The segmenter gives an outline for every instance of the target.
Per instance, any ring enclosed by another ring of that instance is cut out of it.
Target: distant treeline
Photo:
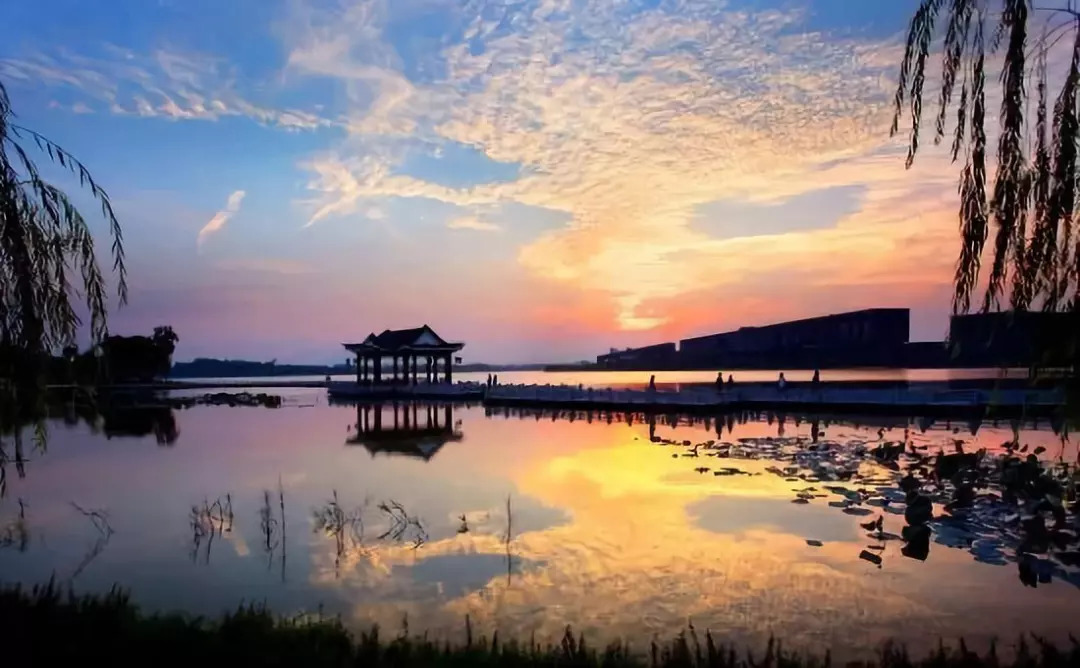
[[[169,374],[170,378],[219,378],[326,375],[346,375],[355,373],[355,366],[349,364],[325,365],[280,364],[273,360],[267,362],[205,358],[197,358],[189,362],[174,363]],[[474,363],[455,366],[455,372],[476,372],[526,370],[541,370],[546,366],[541,364],[521,365],[495,365]]]
[[[173,364],[170,374],[170,378],[203,378],[290,376],[305,375],[347,374],[353,371],[352,366],[340,365],[307,365],[279,364],[275,361],[264,362],[244,360],[227,360],[208,358],[197,358],[189,362],[180,362]]]

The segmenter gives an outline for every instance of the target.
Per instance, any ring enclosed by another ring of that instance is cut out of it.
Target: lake
[[[790,646],[854,657],[889,637],[926,649],[941,637],[983,643],[1029,630],[1065,642],[1080,608],[1080,570],[1058,564],[1033,586],[1022,584],[1009,541],[977,533],[974,547],[938,525],[925,559],[905,557],[899,535],[906,519],[883,506],[894,471],[869,459],[850,464],[849,452],[889,440],[952,449],[956,440],[997,452],[1012,436],[1010,424],[753,415],[691,421],[664,416],[650,423],[639,416],[506,410],[447,404],[370,408],[329,404],[321,389],[287,390],[281,409],[204,406],[109,418],[112,422],[51,421],[45,450],[25,445],[23,475],[8,461],[5,498],[0,503],[0,581],[34,584],[54,577],[80,591],[100,591],[120,583],[146,608],[216,614],[245,602],[263,602],[284,615],[323,610],[357,629],[377,622],[390,633],[403,628],[461,640],[467,614],[477,632],[556,640],[568,623],[594,643],[621,637],[641,647],[693,624],[726,640],[759,645],[774,633]],[[859,472],[859,485],[885,492],[855,504],[790,470],[792,452],[806,454],[813,433]],[[1077,445],[1043,425],[1023,424],[1019,440],[1048,461],[1077,462]],[[884,523],[877,535],[860,526],[879,515]],[[868,548],[882,563],[859,558]]]

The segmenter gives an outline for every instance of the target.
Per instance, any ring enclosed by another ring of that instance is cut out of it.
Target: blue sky
[[[7,7],[0,31],[0,72],[22,123],[48,135],[83,159],[111,194],[124,225],[131,263],[132,300],[112,318],[112,330],[128,334],[171,323],[181,335],[180,359],[204,355],[299,361],[340,360],[340,343],[379,329],[429,323],[447,337],[467,341],[465,356],[474,361],[540,361],[586,359],[614,346],[650,343],[741,326],[870,306],[911,306],[916,340],[938,337],[945,330],[954,242],[953,174],[942,155],[907,173],[888,133],[889,103],[904,30],[915,1],[521,0],[116,0],[107,3],[43,0]]]

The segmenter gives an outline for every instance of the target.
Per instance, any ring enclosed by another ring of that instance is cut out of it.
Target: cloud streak
[[[305,72],[339,78],[347,88],[361,86],[370,98],[353,106],[348,120],[352,136],[338,148],[306,162],[315,196],[308,224],[357,211],[369,197],[428,198],[462,207],[514,202],[571,214],[569,225],[543,233],[520,249],[517,262],[538,276],[608,294],[619,306],[621,325],[629,330],[657,326],[664,318],[637,315],[640,305],[698,290],[738,283],[737,266],[752,272],[783,271],[868,242],[864,255],[886,252],[909,233],[900,226],[877,225],[880,209],[866,210],[837,223],[838,228],[753,241],[713,239],[690,226],[700,206],[718,200],[777,201],[819,188],[862,182],[886,190],[907,179],[898,160],[879,157],[887,149],[892,70],[901,52],[895,40],[866,41],[805,30],[802,10],[735,10],[715,1],[681,0],[654,10],[627,12],[628,3],[594,0],[569,4],[555,0],[523,3],[486,12],[469,2],[459,7],[466,35],[433,54],[446,75],[426,83],[403,82],[384,32],[397,5],[376,0],[353,1],[342,14],[308,14],[304,32],[292,39],[291,64]],[[454,142],[479,149],[492,160],[523,164],[523,176],[512,182],[453,189],[399,172],[402,134],[422,143]],[[694,267],[681,266],[672,259],[690,252],[698,254]]]
[[[482,232],[498,232],[502,230],[501,226],[491,222],[480,219],[474,216],[467,216],[456,218],[449,221],[446,226],[450,229],[461,230],[470,230]]]
[[[67,89],[99,103],[99,107],[115,114],[179,121],[188,120],[214,121],[227,117],[245,117],[261,124],[296,131],[335,126],[340,123],[311,111],[256,103],[238,90],[236,82],[242,78],[236,70],[220,59],[198,54],[189,54],[160,49],[148,54],[110,46],[102,56],[90,56],[61,51],[55,54],[36,53],[23,57],[0,58],[0,75],[8,81]],[[73,113],[93,113],[93,109],[83,100],[71,106]]]
[[[229,195],[225,207],[217,212],[199,231],[197,237],[197,245],[201,248],[207,239],[212,235],[220,231],[226,224],[240,209],[242,202],[246,195],[245,190],[236,190]]]

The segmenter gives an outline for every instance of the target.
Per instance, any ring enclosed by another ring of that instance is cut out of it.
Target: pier
[[[481,401],[490,406],[562,408],[566,409],[668,412],[711,414],[740,410],[758,410],[775,409],[939,416],[1044,416],[1054,414],[1065,402],[1064,390],[1058,387],[1038,388],[998,386],[989,381],[985,387],[954,389],[947,383],[933,383],[880,385],[852,383],[823,383],[818,386],[790,386],[782,390],[774,384],[758,383],[718,389],[705,385],[689,385],[671,389],[621,389],[558,385],[499,385],[490,387],[480,383],[424,384],[389,387],[375,387],[350,383],[331,383],[327,390],[332,399],[378,400],[383,399],[426,399],[456,401]]]

